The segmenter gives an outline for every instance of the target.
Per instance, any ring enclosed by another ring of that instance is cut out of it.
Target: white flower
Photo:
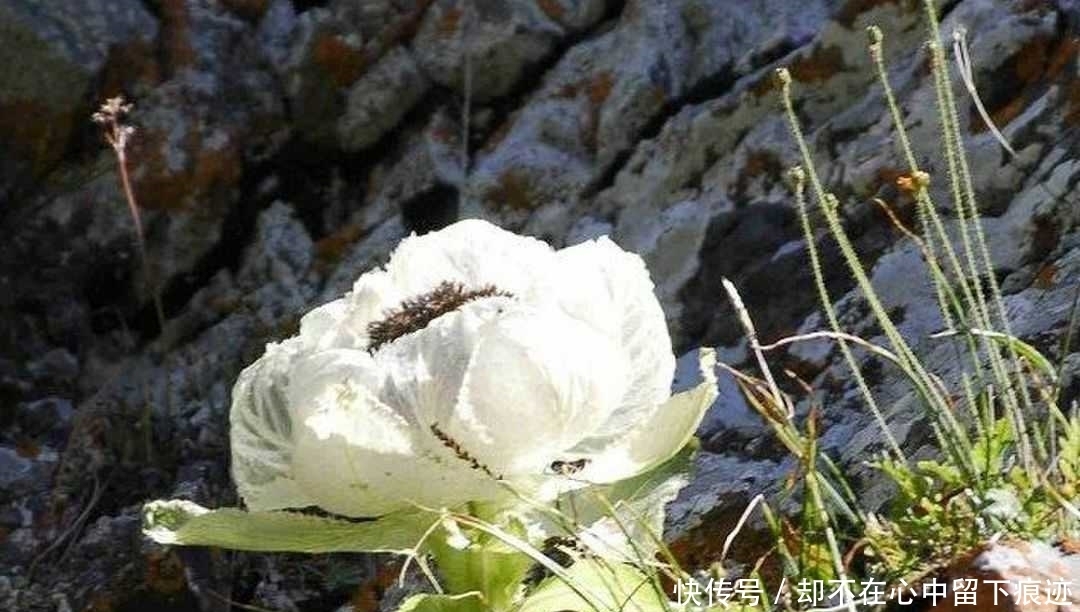
[[[470,219],[424,236],[404,239],[384,268],[360,276],[352,292],[305,315],[298,335],[267,347],[266,353],[242,373],[234,389],[231,416],[234,478],[248,507],[255,511],[316,506],[340,515],[369,518],[412,507],[452,507],[466,502],[496,500],[510,487],[544,498],[581,483],[610,483],[636,475],[670,458],[686,444],[716,392],[710,379],[696,389],[670,398],[674,359],[664,318],[643,261],[604,238],[557,251],[537,240],[512,234],[485,222]]]

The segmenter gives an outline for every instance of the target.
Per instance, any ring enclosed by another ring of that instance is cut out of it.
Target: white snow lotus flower
[[[303,316],[298,335],[267,347],[265,354],[242,372],[234,388],[231,421],[233,475],[245,504],[253,513],[315,506],[346,517],[378,517],[419,508],[454,508],[469,502],[499,502],[511,490],[546,501],[577,487],[618,482],[643,473],[670,459],[688,443],[716,393],[710,351],[703,351],[702,384],[672,397],[670,391],[675,363],[666,323],[643,261],[605,237],[560,250],[478,220],[466,220],[432,233],[403,240],[384,267],[361,275],[350,293]]]
[[[449,507],[500,496],[506,484],[538,493],[552,480],[609,483],[635,475],[669,458],[688,442],[710,397],[700,392],[669,399],[675,361],[665,320],[643,261],[604,238],[557,251],[540,241],[510,233],[484,221],[470,220],[401,243],[384,268],[360,276],[351,293],[304,316],[298,336],[267,348],[266,354],[242,373],[233,393],[232,424],[233,473],[243,500],[253,511],[318,506],[335,514],[367,518],[414,506]]]

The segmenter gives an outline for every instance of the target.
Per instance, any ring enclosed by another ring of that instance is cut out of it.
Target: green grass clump
[[[787,582],[809,579],[852,579],[857,588],[871,579],[912,582],[1000,537],[1052,541],[1080,534],[1080,514],[1074,502],[1080,492],[1080,418],[1057,404],[1061,392],[1056,369],[1040,352],[1013,336],[980,219],[934,4],[924,1],[929,52],[940,125],[940,153],[945,162],[947,191],[956,218],[945,219],[930,192],[931,177],[917,162],[885,67],[882,31],[871,27],[869,49],[893,121],[898,148],[908,167],[905,186],[916,200],[918,229],[912,230],[892,220],[921,249],[946,329],[938,337],[955,344],[963,369],[953,380],[929,368],[901,334],[881,302],[841,220],[839,200],[820,181],[792,100],[792,79],[785,69],[777,72],[785,112],[802,164],[789,172],[815,284],[829,330],[787,339],[766,348],[758,344],[751,320],[733,287],[728,288],[757,357],[762,379],[738,375],[748,399],[772,426],[784,446],[800,463],[802,510],[793,523],[765,506]],[[800,430],[793,418],[792,402],[775,384],[763,351],[799,340],[827,338],[836,343],[882,436],[884,449],[872,464],[894,484],[897,492],[890,508],[880,513],[861,507],[839,468],[817,450],[815,409]],[[905,455],[859,367],[854,350],[868,351],[894,365],[910,384],[934,436],[939,456],[934,460],[914,461]],[[848,270],[888,343],[878,347],[843,330],[825,282],[810,207],[816,205],[829,237],[836,242]],[[801,604],[789,597],[787,607],[800,608]]]

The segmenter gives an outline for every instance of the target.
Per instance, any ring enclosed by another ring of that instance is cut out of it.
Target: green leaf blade
[[[411,553],[423,534],[438,517],[424,512],[394,513],[372,521],[353,522],[284,511],[248,512],[234,508],[211,510],[185,500],[161,500],[147,503],[143,509],[143,533],[151,539],[165,545],[208,546],[258,552],[299,552],[303,553],[370,552]]]
[[[566,571],[580,585],[586,588],[598,601],[587,601],[560,578],[555,577],[545,580],[526,599],[518,612],[550,612],[562,610],[570,610],[584,612],[594,610],[629,612],[667,612],[674,605],[663,597],[652,583],[654,579],[632,566],[625,564],[612,564],[590,559],[580,559]]]

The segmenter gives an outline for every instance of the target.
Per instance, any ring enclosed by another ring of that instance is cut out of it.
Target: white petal
[[[464,220],[436,232],[407,238],[398,245],[384,268],[365,273],[356,282],[350,295],[346,297],[349,307],[345,323],[358,339],[357,346],[368,344],[367,327],[401,306],[404,301],[422,296],[445,282],[461,283],[467,290],[475,290],[491,286],[524,299],[546,291],[536,282],[537,278],[550,278],[555,253],[547,244],[535,239],[517,235],[482,220]]]
[[[611,337],[629,361],[629,385],[617,411],[593,433],[600,439],[622,435],[647,418],[668,398],[675,365],[669,333],[664,316],[654,292],[654,286],[642,259],[635,254],[624,251],[607,238],[602,238],[558,251],[561,285],[558,291],[558,300],[567,312]]]
[[[446,423],[450,421],[481,329],[511,306],[513,300],[503,297],[491,297],[471,302],[434,320],[424,329],[397,339],[376,352],[375,359],[386,380],[380,397],[385,403],[397,407],[402,414],[409,414],[424,429],[435,423]]]
[[[298,362],[294,368],[295,383],[289,394],[298,418],[293,465],[296,480],[304,492],[322,508],[345,516],[372,517],[418,505],[453,505],[498,494],[497,488],[491,481],[430,453],[417,439],[422,432],[413,427],[407,418],[377,399],[374,364],[366,352],[338,350],[314,355]]]
[[[391,275],[384,270],[380,269],[363,274],[354,284],[351,294],[344,298],[349,304],[348,315],[345,323],[358,339],[358,345],[366,348],[369,343],[367,328],[371,323],[382,319],[390,312],[399,307],[403,300],[413,296],[404,294],[394,284]]]
[[[494,297],[472,302],[433,321],[427,328],[401,338],[376,353],[375,359],[388,378],[380,398],[403,413],[413,414],[421,430],[437,429],[433,442],[440,447],[455,447],[458,460],[474,459],[490,473],[508,478],[525,473],[537,474],[561,452],[573,446],[610,415],[622,397],[626,376],[626,361],[606,338],[556,309],[539,310],[521,304],[515,299]]]
[[[295,420],[302,420],[317,409],[317,405],[331,390],[340,389],[344,386],[353,386],[367,389],[370,394],[377,394],[381,384],[381,379],[374,360],[366,350],[350,349],[331,349],[322,351],[313,351],[300,356],[292,362],[289,374],[290,383],[287,392],[287,399]]]
[[[460,282],[468,289],[477,289],[490,285],[521,297],[528,293],[534,278],[544,276],[554,263],[554,251],[544,242],[507,231],[485,221],[472,219],[461,221],[436,232],[405,239],[396,249],[386,267],[394,285],[404,297],[411,297],[428,292],[443,282]]]
[[[700,365],[703,382],[691,389],[673,396],[647,419],[638,423],[627,435],[608,439],[608,445],[595,455],[587,456],[589,462],[575,477],[592,483],[609,483],[624,479],[646,471],[670,458],[685,446],[697,429],[705,412],[718,395],[715,373],[715,351],[702,348]]]
[[[363,328],[358,329],[349,323],[352,308],[348,300],[343,298],[329,302],[310,311],[302,317],[300,325],[300,335],[307,350],[311,351],[335,348],[366,348],[366,337]]]
[[[555,309],[538,310],[520,306],[505,311],[481,330],[452,420],[443,424],[449,434],[484,464],[501,473],[511,475],[541,472],[563,451],[575,445],[609,416],[617,406],[625,388],[626,362],[614,345],[591,328]]]
[[[242,372],[233,390],[233,400],[230,414],[231,430],[232,472],[240,494],[249,508],[256,511],[313,506],[313,500],[303,492],[292,475],[293,443],[293,422],[286,396],[288,383],[287,374],[302,345],[300,338],[292,338],[280,344],[268,344],[265,354]]]

